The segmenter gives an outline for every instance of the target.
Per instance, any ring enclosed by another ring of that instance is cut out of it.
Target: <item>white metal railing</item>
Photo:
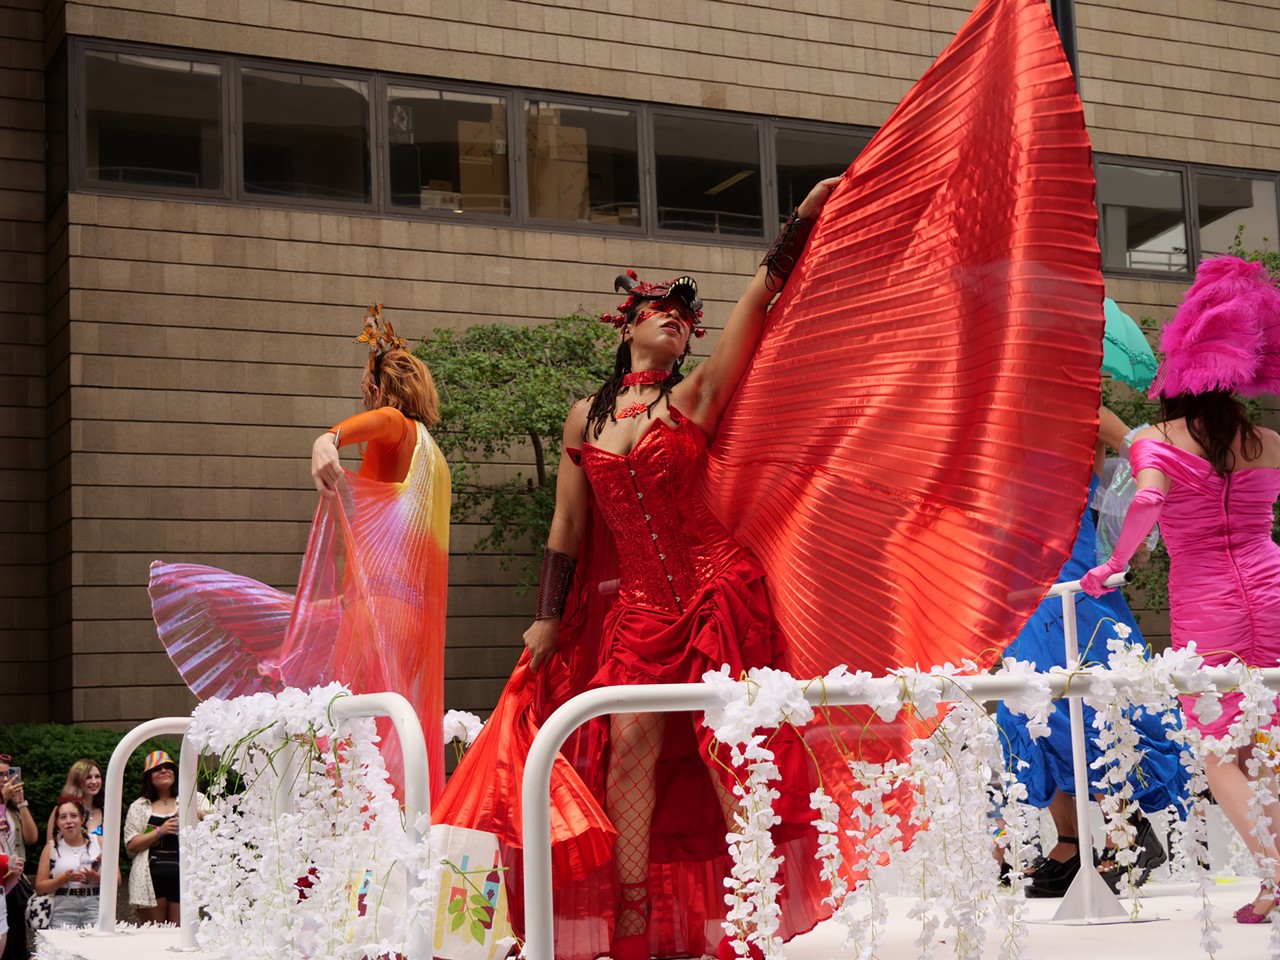
[[[706,683],[615,686],[593,689],[571,699],[551,714],[536,735],[526,762],[522,786],[526,960],[554,960],[554,928],[550,830],[550,780],[553,762],[567,738],[584,722],[613,713],[702,711],[720,705],[719,695]],[[1093,693],[1093,678],[1087,674],[1070,677],[1061,674],[1048,677],[1053,696],[1069,698],[1070,704],[1079,837],[1089,836],[1088,817],[1089,789],[1081,699]],[[1095,870],[1080,870],[1054,920],[1101,921],[1124,913],[1115,896]],[[947,677],[921,678],[936,683],[943,701],[1003,699],[1026,691],[1029,681],[1020,677],[987,675],[962,678],[963,687]],[[1047,595],[1062,597],[1068,661],[1078,657],[1074,603],[1074,594],[1080,591],[1079,580],[1054,585]],[[805,698],[814,706],[866,705],[868,697],[836,692],[817,681],[808,688]],[[1201,671],[1215,684],[1229,684],[1234,676],[1229,669],[1219,668]],[[1280,667],[1261,671],[1268,687],[1280,691]],[[1120,573],[1105,581],[1112,586],[1125,582],[1125,575]]]
[[[184,830],[194,824],[196,817],[195,792],[198,752],[186,740],[191,718],[173,717],[148,721],[128,732],[114,750],[108,766],[104,788],[103,863],[97,933],[114,934],[117,903],[124,769],[130,757],[145,741],[155,736],[183,736],[179,766],[178,808],[180,845]],[[429,770],[425,740],[420,721],[409,702],[398,693],[386,692],[339,697],[330,708],[335,719],[350,719],[386,716],[390,719],[400,740],[405,776],[405,822],[410,842],[416,846],[424,837],[418,821],[430,810]],[[188,871],[180,871],[181,925],[179,951],[198,951],[196,938],[199,922],[197,897],[188,889]],[[407,960],[429,960],[432,954],[430,936],[423,924],[415,924],[408,946]],[[417,881],[410,866],[406,865],[406,911],[412,911],[411,893]],[[277,791],[277,813],[287,812],[286,790]]]

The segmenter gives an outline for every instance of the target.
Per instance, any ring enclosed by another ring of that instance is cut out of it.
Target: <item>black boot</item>
[[[1129,820],[1135,827],[1136,832],[1133,848],[1136,852],[1136,858],[1131,867],[1133,874],[1133,886],[1138,887],[1145,883],[1154,869],[1164,864],[1168,859],[1167,854],[1152,826],[1151,821],[1138,812]],[[1118,894],[1120,886],[1130,867],[1115,860],[1115,850],[1104,851],[1104,856],[1114,864],[1107,869],[1099,869],[1100,874],[1114,892]]]
[[[1055,861],[1046,857],[1039,858],[1028,873],[1032,881],[1025,891],[1028,898],[1062,898],[1081,867],[1081,859],[1079,853],[1079,840],[1075,837],[1059,836],[1059,843],[1076,844],[1078,852],[1064,862]]]

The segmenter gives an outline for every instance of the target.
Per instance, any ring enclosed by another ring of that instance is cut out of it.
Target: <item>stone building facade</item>
[[[714,329],[802,185],[847,163],[961,25],[974,0],[4,0],[0,0],[0,305],[5,361],[0,367],[0,722],[59,720],[113,726],[189,710],[190,698],[154,637],[144,585],[153,558],[182,559],[222,566],[283,587],[293,583],[314,505],[306,457],[312,437],[356,408],[361,355],[349,344],[365,304],[380,298],[407,335],[497,320],[533,324],[572,310],[612,307],[609,285],[618,268],[699,276]],[[1223,248],[1242,223],[1247,245],[1275,244],[1280,161],[1280,24],[1272,0],[1147,0],[1141,13],[1119,0],[1078,0],[1081,86],[1098,162],[1108,293],[1133,313],[1168,318],[1202,253]],[[447,665],[449,707],[486,711],[515,657],[533,602],[516,594],[495,558],[469,554],[481,532],[462,524],[453,529]]]

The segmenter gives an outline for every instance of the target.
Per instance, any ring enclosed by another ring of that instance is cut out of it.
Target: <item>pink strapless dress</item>
[[[1241,469],[1221,478],[1204,458],[1162,441],[1147,439],[1134,443],[1129,456],[1135,476],[1141,469],[1155,469],[1169,477],[1172,483],[1160,516],[1161,530],[1171,559],[1169,585],[1172,643],[1178,650],[1193,641],[1208,665],[1221,665],[1237,660],[1254,667],[1280,666],[1280,547],[1272,539],[1273,505],[1280,493],[1280,470],[1268,468]],[[1240,713],[1238,693],[1223,698],[1223,715],[1209,723],[1200,723],[1192,707],[1193,697],[1183,697],[1188,722],[1210,736],[1222,736]]]

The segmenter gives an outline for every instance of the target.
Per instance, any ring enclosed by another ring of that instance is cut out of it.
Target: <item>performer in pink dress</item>
[[[1234,394],[1280,393],[1280,294],[1261,265],[1226,256],[1203,262],[1185,300],[1162,335],[1161,346],[1166,355],[1151,394],[1161,398],[1163,421],[1138,433],[1129,455],[1139,490],[1127,514],[1112,559],[1082,577],[1083,588],[1096,597],[1106,591],[1101,582],[1125,567],[1158,518],[1170,557],[1169,588],[1172,644],[1179,649],[1193,642],[1209,666],[1238,661],[1257,667],[1280,666],[1280,547],[1272,539],[1273,505],[1280,493],[1280,434],[1254,425]],[[1280,823],[1280,803],[1266,804],[1273,839],[1265,845],[1257,838],[1248,802],[1252,788],[1249,766],[1253,745],[1223,757],[1210,752],[1205,759],[1212,794],[1255,857],[1280,862],[1274,831]],[[1240,716],[1240,693],[1224,696],[1222,716],[1206,723],[1198,720],[1193,697],[1183,697],[1188,722],[1208,737],[1221,737]],[[1278,872],[1264,882],[1258,898],[1235,913],[1241,923],[1262,922],[1275,909]],[[1265,768],[1275,797],[1275,770]]]

